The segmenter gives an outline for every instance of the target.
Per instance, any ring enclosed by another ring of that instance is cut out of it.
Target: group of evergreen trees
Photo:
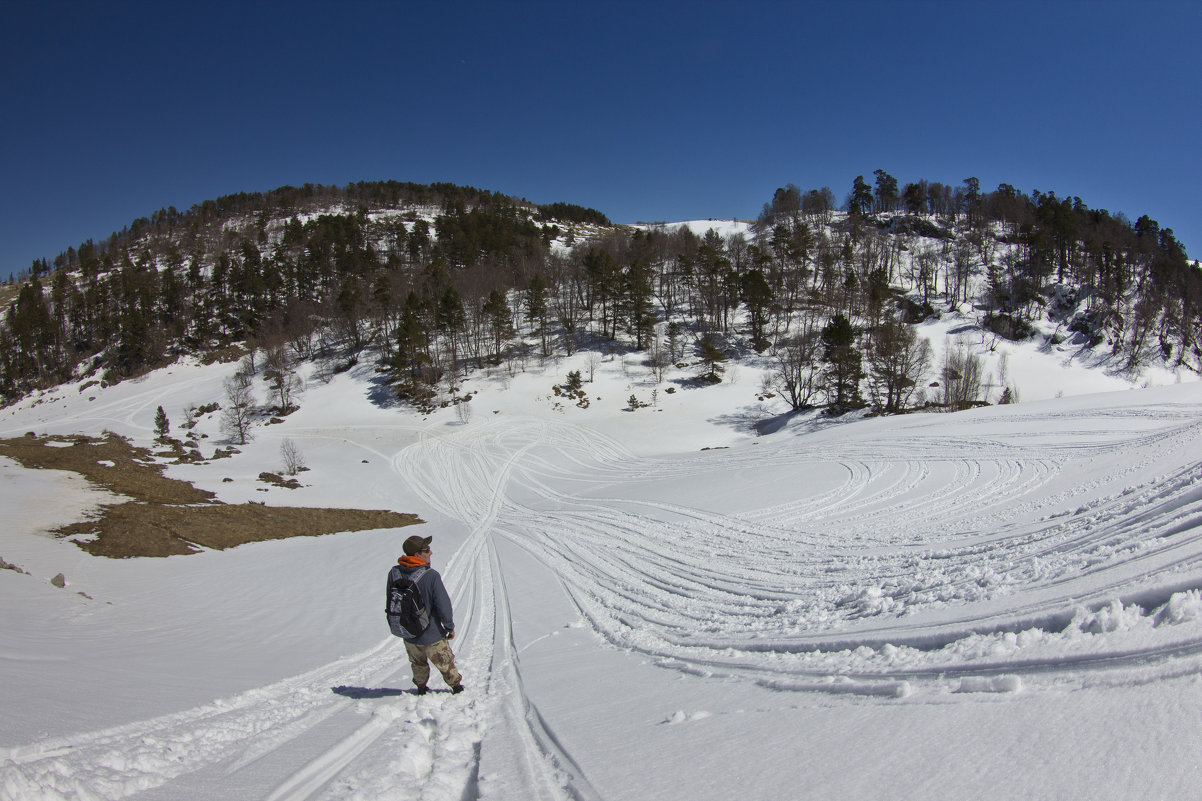
[[[1200,359],[1194,334],[1202,302],[1202,272],[1189,263],[1171,231],[1142,216],[1136,224],[1050,193],[1021,194],[1008,184],[984,194],[974,178],[957,187],[923,181],[904,185],[877,169],[874,186],[857,176],[840,212],[832,190],[778,189],[747,236],[695,235],[687,229],[614,227],[600,212],[569,204],[537,205],[473,188],[387,182],[334,187],[309,186],[219,198],[182,213],[170,208],[138,221],[99,245],[89,242],[35,265],[0,320],[0,392],[6,401],[102,367],[109,380],[130,376],[186,353],[204,353],[237,342],[287,349],[297,358],[334,357],[349,363],[373,347],[404,398],[427,404],[439,382],[467,368],[596,347],[644,350],[652,369],[690,358],[687,340],[698,346],[706,377],[718,378],[720,359],[742,344],[778,363],[778,386],[793,405],[871,406],[896,413],[916,403],[930,356],[909,326],[945,304],[975,303],[986,310],[986,324],[1001,336],[1021,337],[1058,302],[1083,311],[1068,321],[1077,331],[1135,364],[1149,352],[1196,368]]]

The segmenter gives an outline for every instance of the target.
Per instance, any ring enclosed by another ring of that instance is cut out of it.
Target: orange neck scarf
[[[402,566],[413,568],[428,565],[428,560],[418,555],[414,555],[412,556],[403,556],[398,559],[398,563]]]

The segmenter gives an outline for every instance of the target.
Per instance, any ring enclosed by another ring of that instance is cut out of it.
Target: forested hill
[[[777,365],[775,387],[797,408],[824,404],[836,411],[865,406],[891,413],[934,402],[954,407],[998,400],[983,396],[968,354],[950,355],[937,365],[913,324],[953,309],[969,309],[991,335],[1011,339],[1074,338],[1123,370],[1154,361],[1197,371],[1202,360],[1196,336],[1202,302],[1202,269],[1190,262],[1172,233],[1144,215],[1134,222],[1048,192],[1023,193],[1006,184],[984,193],[972,177],[956,187],[924,180],[903,185],[879,169],[873,185],[858,176],[841,204],[831,189],[779,188],[754,223],[699,235],[685,226],[614,226],[601,212],[568,203],[542,205],[471,187],[384,182],[304,187],[225,196],[182,211],[163,209],[99,243],[90,241],[36,264],[7,291],[0,329],[0,396],[6,404],[37,389],[73,380],[120,381],[188,354],[203,357],[249,349],[271,354],[278,373],[300,360],[321,360],[338,368],[371,357],[401,397],[422,408],[453,395],[456,377],[472,369],[587,349],[641,351],[652,373],[669,364],[694,364],[697,382],[720,380],[724,360],[763,357]]]

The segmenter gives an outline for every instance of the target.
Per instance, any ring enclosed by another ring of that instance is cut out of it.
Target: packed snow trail
[[[886,682],[885,693],[911,691],[895,682],[925,678],[945,684],[963,673],[1029,674],[1123,670],[1123,681],[1189,673],[1202,664],[1199,594],[1202,557],[1202,490],[1195,460],[1202,429],[1192,411],[1138,410],[1143,424],[1160,423],[1153,432],[1133,434],[1125,427],[1111,439],[1076,445],[1076,425],[1057,436],[1045,420],[1012,415],[1023,431],[1050,430],[1017,447],[965,437],[903,440],[902,476],[889,469],[891,445],[874,440],[871,467],[852,459],[858,443],[841,441],[829,453],[812,447],[798,454],[793,443],[747,450],[723,458],[727,471],[760,474],[795,469],[798,481],[819,472],[845,476],[808,506],[793,501],[740,517],[593,492],[592,502],[543,492],[506,527],[563,575],[592,625],[614,644],[644,652],[687,670],[745,675],[780,686],[780,675],[816,677],[841,693],[848,688],[834,677]],[[1089,485],[1073,484],[1071,473],[1087,461],[1094,463]],[[630,486],[663,476],[655,466],[629,476]],[[672,482],[689,480],[678,463]],[[831,505],[822,498],[836,495],[846,501]],[[1096,420],[1071,421],[1089,428]]]
[[[396,688],[412,686],[401,641],[390,638],[371,651],[332,663],[319,670],[176,715],[6,750],[0,781],[6,799],[102,799],[201,796],[224,784],[256,786],[256,774],[281,776],[266,798],[272,801],[301,801],[312,798],[364,799],[419,798],[435,801],[477,796],[481,760],[489,769],[488,797],[551,800],[598,798],[570,756],[559,747],[523,691],[498,561],[489,539],[511,468],[537,440],[537,436],[524,447],[502,455],[499,468],[483,457],[483,448],[471,449],[482,471],[473,477],[463,450],[450,450],[466,467],[449,496],[469,503],[453,508],[476,525],[442,572],[452,592],[458,623],[455,644],[470,690],[458,697],[437,690],[421,698]],[[425,437],[415,451],[443,453],[449,443]],[[402,451],[393,462],[400,474],[413,458]],[[420,458],[432,466],[446,463],[428,455]],[[487,729],[491,746],[481,747]]]
[[[1202,406],[1117,400],[1050,413],[1047,405],[881,421],[758,440],[726,450],[638,458],[593,427],[516,415],[458,426],[344,427],[344,448],[373,457],[370,493],[398,486],[462,534],[437,538],[435,563],[451,589],[458,623],[454,646],[469,692],[414,696],[401,642],[391,638],[313,670],[176,713],[0,750],[0,791],[6,799],[157,799],[245,797],[282,801],[395,799],[606,799],[718,797],[741,787],[780,794],[771,760],[744,726],[764,727],[788,753],[817,748],[816,736],[851,747],[887,731],[897,715],[960,758],[983,753],[959,741],[995,703],[1014,703],[1013,718],[1038,725],[1046,708],[1071,721],[1077,693],[1138,708],[1142,699],[1192,698],[1202,669]],[[1182,776],[1168,768],[1197,745],[1174,702],[1159,701],[1147,714],[1179,739],[1150,746],[1138,756],[1168,798]],[[638,760],[649,752],[685,762],[719,743],[754,775],[709,776],[700,784],[679,771],[662,777]],[[828,774],[814,764],[806,770],[815,787],[867,795],[851,773]],[[329,428],[294,426],[291,435],[335,443]],[[1009,777],[1023,789],[1080,776]],[[1110,709],[1088,705],[1078,719],[1098,726]],[[1144,733],[1133,725],[1124,746],[1136,747]],[[1042,741],[1032,751],[1057,752],[1058,744]],[[962,778],[943,797],[973,786]],[[147,409],[162,396],[147,391]]]
[[[602,487],[637,486],[669,477],[677,483],[712,469],[712,459],[692,459],[593,473],[610,477],[591,492],[592,500],[555,491],[549,483],[580,485],[584,479],[569,472],[581,459],[535,460],[524,472],[524,496],[497,513],[496,495],[474,499],[444,477],[495,445],[485,429],[452,449],[443,443],[422,464],[445,463],[427,474],[423,492],[450,513],[472,516],[486,499],[495,529],[527,547],[562,577],[593,627],[614,644],[646,653],[682,670],[750,677],[780,689],[782,676],[796,677],[792,688],[893,695],[910,693],[916,679],[955,687],[961,676],[1054,674],[1121,671],[1120,682],[1190,672],[1200,665],[1199,568],[1202,563],[1202,497],[1194,461],[1202,431],[1194,412],[1168,408],[1122,411],[1067,419],[1010,415],[1024,434],[1013,444],[972,437],[909,437],[896,446],[874,440],[861,460],[851,460],[866,445],[842,440],[829,452],[811,448],[799,454],[792,442],[722,456],[727,471],[796,471],[800,479],[819,470],[847,477],[807,502],[792,501],[738,518],[690,507],[599,494]],[[1109,466],[1086,485],[1073,484],[1071,471],[1105,457]],[[562,458],[579,439],[555,430],[547,450]],[[1120,426],[1099,441],[1096,429],[1134,413],[1143,431]],[[1141,476],[1141,470],[1163,469],[1172,457],[1179,460],[1175,473]],[[721,558],[732,549],[755,554],[734,564]],[[1002,689],[1022,686],[1015,678],[996,683]],[[844,536],[822,536],[823,524]],[[1080,444],[1082,427],[1095,435]],[[521,436],[511,421],[506,435]]]

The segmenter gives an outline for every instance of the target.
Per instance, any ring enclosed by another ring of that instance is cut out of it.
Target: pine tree
[[[531,280],[526,293],[526,318],[540,338],[541,344],[541,352],[544,357],[550,356],[547,294],[546,282],[540,274],[535,274]]]
[[[700,376],[703,381],[716,384],[721,382],[721,375],[724,369],[722,365],[727,359],[725,352],[719,343],[716,335],[712,332],[707,332],[698,339],[697,346],[701,362],[708,370]]]
[[[899,198],[898,183],[896,179],[882,169],[876,169],[874,173],[876,180],[875,198],[877,211],[885,212],[894,210],[897,206]]]
[[[821,335],[824,347],[823,358],[826,368],[824,373],[825,389],[832,412],[837,414],[863,405],[860,393],[860,381],[863,375],[861,353],[855,348],[856,332],[850,321],[842,315],[835,315],[823,330]]]
[[[457,370],[461,336],[466,324],[466,314],[460,294],[453,286],[448,286],[443,293],[439,301],[436,314],[436,324],[438,328],[446,337],[450,347],[451,365],[452,372]]]
[[[154,422],[156,437],[159,441],[164,441],[168,438],[170,430],[170,425],[168,417],[162,406],[157,406]]]
[[[515,333],[509,307],[503,294],[499,291],[494,289],[490,293],[481,310],[484,316],[487,329],[491,336],[492,340],[493,359],[498,361],[501,357],[504,343],[513,337]]]
[[[873,195],[872,188],[865,182],[863,174],[854,179],[852,190],[848,198],[847,207],[849,214],[854,217],[861,217],[870,213],[873,205]]]
[[[682,352],[680,340],[681,336],[681,327],[679,323],[675,321],[668,322],[667,329],[666,329],[669,353],[669,358],[674,362],[679,358]]]
[[[617,315],[614,307],[621,293],[621,271],[613,257],[605,250],[593,249],[583,257],[583,266],[587,275],[590,298],[589,303],[590,308],[599,304],[601,308],[601,336],[613,339],[616,335],[616,321]]]
[[[773,291],[762,271],[757,269],[749,271],[741,278],[741,299],[747,307],[752,336],[752,347],[761,352],[767,348],[770,343],[764,336],[764,328],[768,311],[775,299]]]
[[[651,281],[652,275],[648,266],[641,260],[637,260],[627,268],[625,276],[626,295],[625,300],[627,323],[630,331],[635,337],[637,350],[646,349],[653,335],[656,318]]]
[[[395,346],[390,359],[394,379],[398,382],[397,393],[402,397],[413,396],[415,387],[421,382],[422,368],[429,363],[429,337],[423,319],[424,310],[421,300],[415,292],[409,292],[401,312],[395,332]]]

